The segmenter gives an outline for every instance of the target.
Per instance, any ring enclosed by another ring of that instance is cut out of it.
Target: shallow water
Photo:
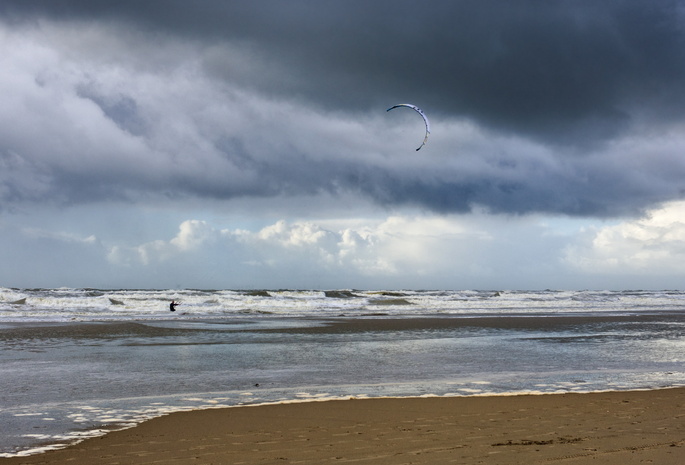
[[[381,313],[369,299],[399,299],[398,295],[350,292],[327,296],[313,291],[279,291],[288,298],[244,294],[243,302],[221,311],[215,308],[170,315],[161,296],[178,291],[117,291],[124,301],[136,297],[142,304],[125,314],[92,305],[91,299],[110,298],[91,290],[39,290],[28,292],[10,290],[17,299],[29,296],[22,310],[9,309],[0,320],[0,454],[12,455],[120,427],[171,411],[248,404],[360,396],[503,395],[526,392],[585,392],[603,390],[646,389],[685,385],[685,313],[680,309],[685,297],[678,293],[514,293],[509,297],[489,293],[403,293],[401,298],[411,303],[385,305]],[[229,291],[186,291],[185,305],[199,310],[207,296]],[[274,311],[266,313],[267,301],[254,304],[261,312],[245,312],[254,298],[270,301]],[[30,303],[41,294],[41,304]],[[320,310],[330,300],[331,308]],[[297,301],[282,304],[281,299]]]

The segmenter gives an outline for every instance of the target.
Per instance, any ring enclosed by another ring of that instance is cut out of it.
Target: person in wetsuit
[[[170,310],[170,311],[174,312],[176,309],[175,307],[178,305],[180,305],[174,301],[172,301],[169,306]]]

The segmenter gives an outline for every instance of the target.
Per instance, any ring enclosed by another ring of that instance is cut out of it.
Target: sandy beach
[[[90,439],[68,448],[32,456],[0,459],[1,464],[193,464],[382,464],[526,464],[549,463],[576,464],[682,464],[685,457],[685,388],[646,391],[518,396],[389,399],[358,399],[229,408],[176,413],[148,421],[134,428],[110,433],[103,437]]]

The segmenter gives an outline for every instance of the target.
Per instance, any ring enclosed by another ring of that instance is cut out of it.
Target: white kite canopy
[[[423,141],[421,145],[415,150],[418,151],[426,144],[428,137],[430,133],[430,126],[429,121],[425,114],[421,109],[416,106],[412,104],[398,104],[391,107],[385,111],[389,111],[395,108],[402,107],[407,107],[412,109],[419,113],[423,119],[425,123],[426,133]]]

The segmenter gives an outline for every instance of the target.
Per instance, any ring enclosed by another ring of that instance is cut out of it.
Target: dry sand
[[[177,413],[148,421],[134,428],[87,440],[72,447],[35,456],[0,459],[0,465],[29,464],[194,464],[377,464],[381,465],[420,464],[622,464],[685,465],[685,388],[652,391],[488,397],[348,400],[233,408]]]

